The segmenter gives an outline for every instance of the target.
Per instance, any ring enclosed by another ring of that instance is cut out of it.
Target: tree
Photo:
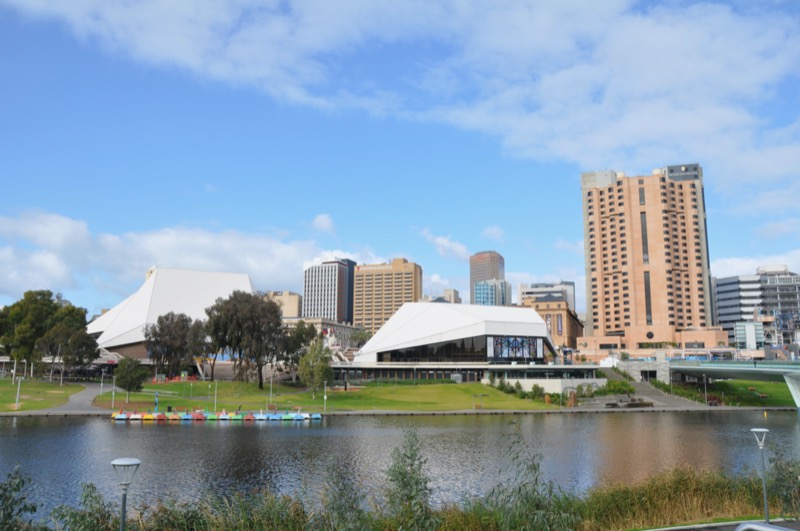
[[[362,330],[357,330],[352,333],[350,339],[353,346],[357,348],[361,348],[373,335],[371,331],[364,329],[360,329]]]
[[[47,290],[26,292],[20,301],[0,310],[0,350],[11,356],[15,363],[15,374],[17,364],[22,361],[32,368],[34,363],[46,357],[51,359],[51,377],[55,361],[60,360],[62,364],[62,375],[66,363],[79,364],[89,363],[97,357],[97,345],[86,333],[86,309],[78,307]],[[73,346],[68,346],[72,338]],[[72,359],[64,359],[71,354]]]
[[[115,385],[126,391],[126,403],[129,403],[129,396],[130,392],[137,392],[142,390],[144,381],[149,377],[149,371],[136,359],[128,357],[124,357],[118,364],[115,371]]]
[[[187,315],[170,312],[157,318],[157,322],[146,327],[145,332],[146,345],[149,356],[161,371],[173,375],[192,365],[193,355],[205,353],[205,324],[199,320],[194,321]]]
[[[310,346],[307,353],[300,359],[298,371],[302,382],[312,390],[312,399],[315,399],[316,391],[322,387],[325,382],[332,382],[333,378],[333,371],[330,366],[330,362],[332,353],[327,347],[324,347],[321,339],[316,339]]]
[[[248,381],[252,371],[257,374],[259,389],[263,389],[263,369],[266,364],[273,362],[277,357],[284,342],[280,308],[275,301],[266,299],[260,295],[235,290],[227,299],[217,299],[214,305],[205,311],[209,317],[207,329],[217,353],[226,352],[231,356],[238,380]]]
[[[284,335],[281,360],[285,368],[289,370],[292,376],[292,380],[295,381],[300,360],[308,347],[319,335],[314,325],[305,322],[301,319],[294,327],[286,331]]]
[[[17,363],[26,362],[29,368],[38,358],[40,354],[35,348],[37,340],[44,336],[47,331],[52,325],[52,319],[58,310],[61,303],[60,294],[54,297],[52,292],[47,290],[25,292],[22,299],[0,311],[0,344],[5,353],[14,360],[16,374]]]

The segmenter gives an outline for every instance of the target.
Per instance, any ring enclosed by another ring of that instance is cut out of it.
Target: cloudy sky
[[[579,284],[579,310],[584,299],[580,172],[604,168],[642,175],[665,165],[698,162],[704,167],[712,273],[718,276],[753,273],[758,265],[785,264],[800,273],[800,4],[794,0],[703,2],[437,0],[237,1],[216,2],[0,0],[0,305],[15,302],[28,289],[51,289],[93,313],[117,303],[139,286],[151,265],[249,273],[257,289],[302,291],[303,265],[340,255],[368,264],[403,256],[422,265],[426,295],[453,287],[468,295],[468,255],[492,248],[505,256],[507,276],[516,288],[520,282],[574,280]]]

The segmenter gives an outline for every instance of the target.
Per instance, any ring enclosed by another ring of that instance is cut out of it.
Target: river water
[[[123,424],[100,418],[50,417],[0,418],[0,473],[3,477],[17,465],[32,480],[29,498],[42,505],[41,516],[60,503],[78,506],[82,483],[94,483],[107,498],[116,501],[120,493],[110,463],[116,457],[137,457],[143,462],[127,497],[133,506],[165,499],[190,502],[211,494],[224,494],[238,490],[261,489],[318,499],[330,464],[335,463],[337,473],[352,474],[363,489],[376,495],[380,492],[393,449],[401,443],[405,430],[414,429],[421,441],[437,502],[454,502],[483,493],[514,475],[510,449],[515,436],[521,436],[532,454],[540,454],[543,476],[578,494],[596,485],[612,482],[635,482],[678,465],[737,472],[759,470],[760,459],[751,427],[768,427],[767,453],[779,447],[791,456],[800,456],[800,421],[796,412],[733,412],[716,410],[696,412],[655,412],[437,416],[331,417],[315,423],[268,422],[242,423]]]

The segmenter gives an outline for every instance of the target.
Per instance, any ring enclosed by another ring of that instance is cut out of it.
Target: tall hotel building
[[[355,262],[348,259],[337,259],[308,267],[304,272],[304,292],[302,300],[302,318],[322,318],[334,321],[338,323],[353,323],[353,289]]]
[[[354,325],[375,332],[406,302],[416,302],[422,299],[422,269],[418,264],[409,262],[402,258],[396,258],[389,264],[364,265],[356,266],[354,278]]]
[[[478,282],[493,280],[505,280],[505,269],[503,256],[494,251],[483,251],[470,256],[470,303],[476,304],[475,287]]]
[[[646,347],[653,343],[681,341],[680,331],[710,326],[712,318],[709,265],[702,169],[697,163],[654,170],[652,175],[629,177],[613,171],[598,171],[581,174],[583,205],[587,302],[586,336],[618,337],[621,346],[628,348]]]

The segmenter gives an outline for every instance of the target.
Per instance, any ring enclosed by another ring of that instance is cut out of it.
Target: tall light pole
[[[115,380],[116,376],[114,375],[112,379],[112,402],[111,406],[112,410],[114,409],[115,399]]]
[[[137,470],[141,464],[141,460],[134,458],[117,458],[111,462],[112,467],[117,475],[122,492],[120,524],[120,531],[124,531],[126,523],[126,505],[127,491],[129,486],[132,482]]]
[[[16,395],[16,399],[15,410],[19,410],[19,403],[20,391],[21,383],[24,378],[22,377],[18,377],[17,383],[18,387]]]
[[[754,435],[756,439],[761,455],[762,481],[763,499],[764,507],[765,521],[768,525],[770,523],[766,480],[766,471],[764,453],[764,447],[766,435],[770,430],[763,428],[754,428],[750,430]]]
[[[707,378],[705,374],[703,374],[704,385],[705,405],[708,406],[707,386]]]
[[[327,381],[324,381],[324,414],[328,413],[327,412]]]
[[[214,410],[216,413],[217,407],[217,383],[215,380],[214,385]]]

